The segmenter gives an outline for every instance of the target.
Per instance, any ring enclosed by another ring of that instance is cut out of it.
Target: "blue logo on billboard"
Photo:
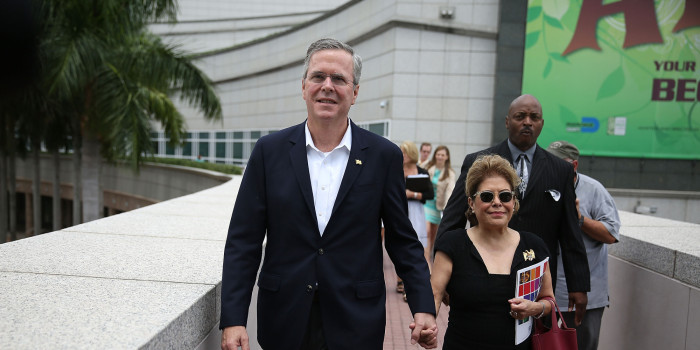
[[[597,131],[600,127],[600,123],[597,118],[593,117],[582,117],[580,122],[572,122],[566,123],[566,131],[569,132],[580,133],[578,132],[585,133],[593,133]]]
[[[591,117],[582,117],[581,122],[581,129],[580,129],[582,133],[592,133],[596,132],[599,128],[600,124],[597,118]]]

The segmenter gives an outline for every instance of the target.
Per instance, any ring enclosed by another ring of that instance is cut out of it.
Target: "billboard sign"
[[[544,147],[557,140],[566,140],[577,145],[583,155],[651,158],[700,159],[700,0],[530,0],[528,7],[522,92],[536,96],[542,102],[545,126],[537,142]]]

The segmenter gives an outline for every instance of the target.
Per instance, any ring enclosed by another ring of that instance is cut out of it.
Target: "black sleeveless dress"
[[[539,263],[549,256],[545,243],[537,236],[528,232],[520,232],[520,241],[515,251],[509,275],[489,274],[483,260],[463,228],[443,233],[436,241],[435,250],[443,252],[452,259],[453,264],[452,275],[446,289],[450,297],[450,312],[443,345],[443,350],[456,349],[531,349],[531,337],[515,346],[515,320],[509,315],[510,309],[508,300],[515,297],[516,272],[520,269]],[[523,252],[532,249],[535,254],[535,260],[525,261]]]

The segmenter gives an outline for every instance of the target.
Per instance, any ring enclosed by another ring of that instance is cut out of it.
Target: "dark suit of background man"
[[[400,149],[388,140],[357,127],[347,115],[358,96],[361,60],[347,44],[330,39],[322,39],[312,44],[307,51],[301,94],[306,102],[308,116],[305,122],[259,139],[252,153],[242,181],[231,219],[224,255],[221,309],[222,349],[232,349],[239,345],[248,350],[246,325],[253,286],[261,259],[263,238],[267,235],[264,259],[258,278],[258,342],[264,349],[382,349],[384,336],[386,291],[383,270],[383,247],[380,232],[382,219],[385,227],[385,245],[400,277],[404,280],[410,308],[414,314],[412,340],[428,348],[437,347],[437,328],[428,268],[422,248],[408,218],[402,166],[403,158]]]
[[[516,160],[520,152],[528,155],[529,164],[524,164],[529,168],[524,196],[519,192],[520,210],[513,215],[508,227],[538,234],[546,243],[551,254],[550,267],[552,277],[557,275],[557,263],[556,254],[560,245],[569,293],[569,311],[575,304],[577,324],[582,320],[586,310],[587,298],[586,292],[590,290],[590,279],[586,253],[578,223],[573,183],[574,171],[570,164],[554,156],[537,145],[536,142],[544,123],[541,105],[535,97],[530,95],[522,95],[512,102],[504,123],[509,134],[508,139],[490,148],[466,156],[461,169],[461,174],[444,211],[438,234],[451,230],[465,227],[467,221],[465,214],[468,205],[465,190],[466,175],[477,156],[484,154],[497,154],[509,160],[517,167]]]

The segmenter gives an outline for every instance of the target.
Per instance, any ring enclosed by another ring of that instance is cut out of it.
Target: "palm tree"
[[[40,159],[41,147],[47,130],[46,125],[55,109],[50,106],[51,101],[46,96],[38,84],[30,84],[15,100],[17,108],[14,109],[14,114],[17,118],[17,134],[21,147],[19,149],[21,155],[26,156],[29,152],[33,164],[32,191],[33,231],[27,233],[30,235],[36,235],[42,233],[41,216],[41,175]]]
[[[8,214],[8,209],[9,205],[7,192],[8,188],[7,181],[7,167],[6,142],[7,138],[5,135],[5,118],[4,114],[0,114],[0,127],[1,125],[0,134],[4,140],[0,142],[0,238],[0,243],[4,242],[6,239],[9,227]]]
[[[7,230],[9,225],[10,240],[16,239],[15,154],[15,129],[14,124],[15,118],[10,111],[14,103],[14,98],[20,95],[19,91],[36,78],[37,48],[35,39],[37,34],[35,17],[32,16],[32,4],[28,1],[2,1],[0,13],[0,41],[6,54],[2,57],[3,71],[0,83],[0,233],[2,241],[6,239]],[[10,215],[8,219],[8,210]]]
[[[17,212],[16,189],[16,156],[15,125],[13,116],[3,113],[5,116],[5,132],[6,140],[5,144],[6,148],[7,160],[8,190],[9,224],[10,240],[13,241],[17,239]]]
[[[44,143],[48,151],[52,152],[53,168],[53,183],[52,206],[53,212],[52,219],[54,231],[59,231],[62,227],[61,187],[60,174],[60,152],[63,148],[68,149],[70,145],[70,140],[68,136],[70,133],[70,119],[65,110],[64,106],[58,106],[54,107],[54,112],[48,122],[47,132],[44,139]]]
[[[171,96],[177,96],[201,111],[207,120],[220,120],[221,106],[210,81],[178,47],[164,44],[160,39],[147,31],[146,24],[161,19],[173,20],[176,12],[176,0],[46,0],[42,9],[49,23],[49,32],[43,39],[40,48],[53,62],[49,73],[50,93],[58,98],[69,100],[74,107],[74,147],[76,166],[81,169],[80,179],[74,180],[74,191],[82,194],[84,222],[101,217],[101,194],[99,176],[102,159],[126,158],[136,170],[146,154],[151,151],[150,135],[153,122],[159,122],[173,143],[178,143],[184,134],[184,119],[175,107]]]
[[[4,173],[7,177],[7,184],[8,196],[7,201],[8,205],[10,242],[17,239],[17,217],[16,184],[16,157],[20,156],[24,157],[25,150],[22,148],[18,149],[17,145],[24,141],[17,139],[17,123],[19,111],[21,108],[15,99],[20,99],[25,95],[19,94],[12,94],[11,99],[4,95],[0,102],[0,115],[3,121],[2,140],[0,148],[3,148],[6,156],[6,172]]]

